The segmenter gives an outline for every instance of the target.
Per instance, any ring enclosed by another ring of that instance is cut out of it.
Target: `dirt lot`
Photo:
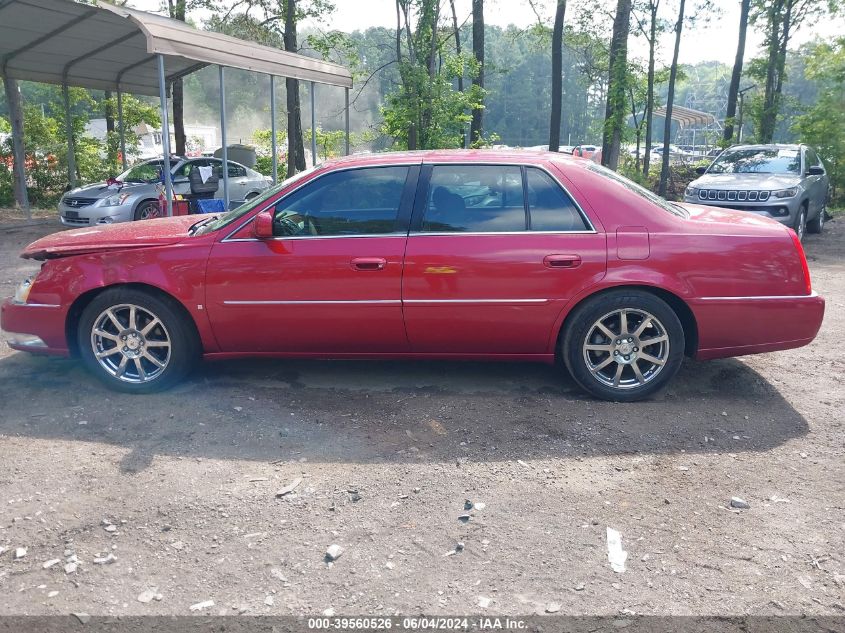
[[[688,362],[670,389],[655,401],[626,405],[597,402],[582,395],[561,369],[528,365],[338,362],[230,362],[205,365],[189,383],[163,395],[135,397],[108,392],[76,363],[0,350],[0,550],[0,615],[88,613],[98,615],[187,614],[193,604],[213,599],[205,614],[374,614],[543,613],[555,602],[568,614],[780,614],[845,615],[845,461],[843,457],[845,297],[845,219],[806,239],[815,288],[828,299],[826,320],[815,344],[799,350],[709,363]],[[7,295],[34,266],[16,257],[24,244],[59,227],[52,223],[24,226],[0,223],[0,295]],[[628,558],[624,574],[610,569],[606,528],[619,530]],[[329,566],[323,556],[332,543],[343,547],[342,557]],[[303,481],[290,496],[275,498],[277,490],[301,477]],[[485,505],[460,522],[466,500]],[[746,499],[751,509],[729,510],[732,495]],[[24,558],[13,560],[18,547],[27,548]]]

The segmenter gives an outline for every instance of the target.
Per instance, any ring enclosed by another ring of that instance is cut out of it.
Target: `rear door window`
[[[575,203],[550,175],[540,169],[529,167],[526,170],[526,178],[528,205],[530,214],[530,230],[535,231],[569,232],[589,230]]]
[[[483,165],[439,165],[433,166],[421,226],[422,232],[508,232],[525,231],[527,226],[521,170],[519,166]]]

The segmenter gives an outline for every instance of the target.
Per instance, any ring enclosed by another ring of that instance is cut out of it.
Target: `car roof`
[[[728,148],[729,150],[740,149],[780,149],[797,150],[805,146],[802,144],[786,144],[772,143],[770,144],[750,144],[734,145]]]
[[[424,150],[357,154],[329,160],[323,163],[324,168],[337,168],[370,165],[405,164],[412,163],[469,162],[504,163],[525,164],[539,164],[552,161],[574,166],[582,166],[589,161],[581,158],[575,158],[568,154],[543,150],[517,149],[455,149],[453,150]]]
[[[170,155],[170,162],[174,163],[178,166],[184,163],[199,160],[210,160],[220,162],[222,163],[222,159],[211,156],[202,156],[186,157],[174,155]],[[153,159],[148,159],[137,164],[144,164],[160,162],[163,158],[151,158]],[[246,166],[236,161],[229,159],[227,162],[249,169]]]

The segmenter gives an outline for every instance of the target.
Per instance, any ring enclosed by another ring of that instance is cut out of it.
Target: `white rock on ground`
[[[151,588],[144,591],[138,595],[137,600],[142,603],[146,604],[151,602],[152,600],[156,598],[157,592],[157,588]]]
[[[608,559],[613,570],[618,573],[623,573],[625,570],[625,563],[629,554],[622,549],[621,534],[616,530],[607,526],[606,532],[607,534],[607,541]]]

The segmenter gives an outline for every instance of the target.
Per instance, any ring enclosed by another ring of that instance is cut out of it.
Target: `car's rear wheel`
[[[568,324],[562,340],[561,352],[567,367],[575,381],[588,392],[601,399],[619,401],[634,401],[647,398],[665,386],[677,372],[682,362],[685,342],[683,326],[672,308],[660,298],[647,292],[635,290],[620,290],[606,293],[584,302],[567,319]]]
[[[187,375],[198,357],[199,345],[195,330],[178,308],[170,301],[147,292],[124,288],[108,289],[96,297],[83,311],[78,326],[78,343],[82,360],[90,371],[111,388],[132,393],[148,393],[169,388]]]
[[[133,220],[137,221],[151,219],[160,216],[160,210],[158,201],[148,200],[150,201],[145,201],[139,204],[134,213]]]
[[[802,204],[796,217],[794,228],[799,240],[803,240],[807,227],[807,204]]]
[[[826,212],[826,207],[823,206],[820,210],[816,218],[811,221],[807,223],[807,227],[806,228],[808,232],[816,234],[822,233],[824,228]]]

